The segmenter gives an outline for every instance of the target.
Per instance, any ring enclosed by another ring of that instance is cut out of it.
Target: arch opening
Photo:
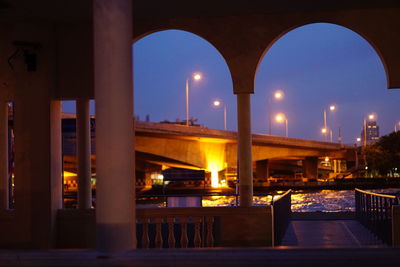
[[[381,125],[381,134],[386,134],[392,130],[391,121],[397,120],[392,112],[396,106],[393,96],[396,92],[386,90],[386,79],[385,70],[380,57],[371,45],[360,35],[349,29],[335,24],[321,23],[314,23],[297,28],[286,33],[267,49],[259,64],[255,80],[255,90],[258,95],[253,101],[253,132],[269,133],[269,123],[267,114],[286,113],[288,121],[290,137],[318,140],[324,141],[324,135],[320,132],[324,127],[324,109],[326,113],[329,129],[326,141],[330,141],[329,133],[332,129],[333,141],[338,140],[339,132],[343,143],[354,144],[362,129],[363,118],[372,112],[378,113],[380,118],[385,118],[385,122],[377,120]],[[284,135],[284,125],[272,122],[273,134]],[[276,101],[272,94],[278,89],[283,90],[285,97],[280,101]],[[338,108],[332,113],[330,107],[333,103]],[[270,98],[270,105],[266,104]]]
[[[235,98],[232,92],[232,81],[230,72],[225,60],[215,47],[204,39],[192,33],[180,30],[165,30],[146,35],[133,43],[134,65],[135,111],[136,122],[161,123],[172,125],[183,125],[225,130],[236,130],[236,106],[229,103],[235,103]],[[224,184],[225,178],[215,174],[225,169],[226,165],[224,157],[217,157],[205,147],[199,157],[203,157],[204,167],[212,179],[210,186],[217,187]],[[159,168],[173,167],[173,165],[166,163]],[[215,100],[219,100],[219,105],[214,104]]]

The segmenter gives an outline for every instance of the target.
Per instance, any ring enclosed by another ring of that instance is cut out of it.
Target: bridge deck
[[[374,247],[388,247],[384,244],[373,235],[363,226],[355,220],[292,220],[289,226],[282,242],[282,246],[308,248],[351,248]]]

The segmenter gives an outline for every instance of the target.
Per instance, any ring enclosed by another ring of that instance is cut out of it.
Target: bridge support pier
[[[303,161],[303,177],[310,179],[317,179],[318,177],[318,157],[306,157]]]
[[[0,210],[5,210],[9,209],[9,178],[8,145],[8,106],[5,102],[3,98],[0,101]]]
[[[237,107],[238,129],[238,162],[239,186],[240,202],[240,206],[245,207],[252,206],[253,196],[253,181],[252,158],[251,118],[250,94],[246,93],[237,94]]]
[[[90,119],[90,106],[89,99],[78,99],[76,102],[76,110],[77,116],[76,123],[77,135],[76,133],[77,156],[77,163],[78,185],[78,209],[90,209],[92,205],[91,182],[91,142]]]
[[[256,177],[260,179],[264,179],[266,182],[270,175],[269,170],[269,160],[267,159],[263,160],[256,161]]]
[[[97,172],[96,213],[97,247],[98,251],[106,255],[131,249],[136,247],[135,208],[134,159],[133,90],[132,79],[132,0],[115,1],[103,0],[93,0],[94,49],[94,66],[96,113],[96,162]]]

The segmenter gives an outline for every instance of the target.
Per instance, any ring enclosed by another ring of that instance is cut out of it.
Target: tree
[[[400,170],[400,132],[394,132],[386,136],[382,136],[378,142],[372,145],[365,147],[364,152],[366,157],[367,165],[373,173],[375,171],[379,173],[379,175],[385,176],[396,168]]]

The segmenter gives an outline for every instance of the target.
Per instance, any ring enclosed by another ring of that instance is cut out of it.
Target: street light
[[[224,129],[226,132],[227,128],[227,108],[225,102],[223,102],[220,100],[214,100],[213,102],[213,106],[216,107],[221,107],[219,106],[223,105],[224,111]]]
[[[399,126],[400,128],[400,121],[396,123],[395,123],[394,127],[394,131],[397,132],[398,130],[397,126]]]
[[[275,90],[274,97],[274,98],[278,100],[282,99],[284,95],[282,91],[281,90],[277,90],[276,92]]]
[[[283,123],[284,121],[285,125],[285,134],[287,138],[288,136],[288,121],[286,115],[282,113],[278,113],[275,117],[275,120],[279,123]]]
[[[324,136],[324,140],[326,143],[327,139],[328,128],[327,125],[327,118],[326,109],[324,109],[323,112],[323,120],[324,124],[323,126],[323,130],[321,130]],[[336,110],[336,105],[333,104],[329,106],[329,110],[332,112]],[[329,131],[330,135],[330,142],[333,142],[333,139],[332,130]]]
[[[191,78],[187,78],[186,81],[186,126],[189,126],[189,79]],[[200,73],[194,73],[192,76],[192,78],[196,81],[202,80],[201,79],[202,77]]]
[[[367,144],[367,120],[365,119],[364,118],[363,127],[363,136],[364,140],[363,145],[365,148]],[[375,113],[370,113],[368,116],[368,120],[370,121],[376,120],[376,116],[377,117]]]
[[[271,98],[272,96],[269,96],[268,99],[268,110],[269,116],[268,114],[269,124],[269,135],[273,134],[272,133],[272,120],[271,103]],[[284,92],[281,90],[277,90],[273,93],[273,98],[278,101],[283,99],[284,97]]]

